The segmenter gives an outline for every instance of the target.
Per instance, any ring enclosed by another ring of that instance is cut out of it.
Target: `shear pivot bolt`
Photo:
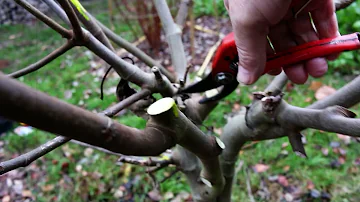
[[[234,77],[229,73],[221,72],[217,74],[215,78],[216,79],[216,83],[217,82],[224,85],[229,83],[233,81]]]

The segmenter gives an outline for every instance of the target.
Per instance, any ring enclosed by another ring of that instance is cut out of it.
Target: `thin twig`
[[[127,163],[135,165],[152,167],[155,166],[160,167],[164,166],[163,167],[173,163],[173,160],[170,158],[155,157],[147,157],[131,156],[123,155],[118,159],[118,163],[116,164]]]
[[[122,110],[126,108],[137,101],[142,99],[150,95],[151,93],[151,91],[147,89],[142,89],[142,90],[132,95],[118,103],[110,107],[103,112],[101,112],[106,114],[109,116],[113,116],[115,115]]]
[[[24,0],[15,0],[15,2],[24,8],[29,12],[35,16],[37,18],[64,37],[68,39],[71,39],[72,37],[72,33],[68,30],[60,25],[56,22],[44,14],[36,8]]]
[[[172,177],[178,172],[180,171],[180,169],[176,169],[172,171],[169,175],[169,176],[164,177],[161,181],[160,179],[159,185],[160,184],[164,182]]]
[[[52,61],[63,54],[69,50],[74,47],[74,42],[71,40],[68,41],[68,42],[57,49],[48,55],[34,63],[18,71],[12,73],[8,75],[10,77],[17,78],[25,75],[35,71],[39,69]]]
[[[71,26],[71,24],[65,12],[55,1],[56,0],[42,0],[42,2],[43,2],[53,10],[59,18],[65,22],[68,26]]]
[[[116,7],[121,16],[121,17],[128,26],[135,39],[139,38],[138,34],[135,30],[134,27],[134,23],[131,23],[129,19],[128,15],[126,15],[122,9],[121,4],[120,6],[117,0],[115,0],[114,3],[115,3],[115,7]]]
[[[109,39],[119,46],[125,49],[132,54],[138,58],[150,67],[156,66],[160,68],[161,72],[172,82],[175,82],[175,78],[173,74],[171,73],[164,67],[158,62],[153,59],[141,50],[115,33],[104,25],[101,22],[97,21],[100,26]]]
[[[72,143],[82,146],[95,149],[102,152],[113,155],[121,157],[119,156],[122,156],[122,154],[110,151],[106,149],[99,147],[95,146],[82,142],[75,140],[71,140]]]
[[[7,161],[1,162],[0,165],[0,175],[20,167],[25,167],[27,166],[34,161],[42,156],[64,144],[70,140],[70,138],[66,137],[59,136],[51,140],[31,151],[22,155]]]
[[[248,192],[249,199],[251,202],[255,202],[252,192],[251,187],[250,181],[249,177],[248,168],[246,168],[245,167],[244,172],[246,179],[247,192]]]
[[[244,161],[242,160],[240,160],[237,167],[236,168],[234,174],[234,176],[238,176],[237,175],[243,166],[244,165]]]
[[[70,22],[72,26],[73,31],[75,35],[75,39],[76,39],[80,42],[82,42],[84,38],[84,35],[82,29],[80,25],[80,22],[76,15],[74,10],[73,9],[71,5],[68,1],[69,0],[58,0],[59,3],[67,15]],[[80,9],[83,7],[79,8]]]

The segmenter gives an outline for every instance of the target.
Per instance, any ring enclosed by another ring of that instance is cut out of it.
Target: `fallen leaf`
[[[222,128],[214,128],[213,130],[216,134],[221,135],[222,133]]]
[[[284,142],[284,144],[283,142],[281,147],[284,148],[288,146],[290,144],[288,142]]]
[[[351,137],[346,135],[338,134],[337,133],[337,137],[341,140],[347,145],[351,143]]]
[[[64,99],[68,100],[68,99],[72,98],[73,90],[66,90],[64,93]]]
[[[355,158],[354,165],[355,165],[359,166],[360,164],[360,158],[359,156],[356,160]]]
[[[93,153],[95,151],[91,148],[86,148],[84,151],[84,155],[87,157],[91,156]]]
[[[192,197],[191,196],[189,193],[182,191],[181,191],[175,198],[170,201],[173,202],[183,202],[188,200]]]
[[[310,89],[314,91],[318,90],[323,84],[321,83],[323,82],[317,81],[312,81],[309,88]]]
[[[237,103],[236,102],[233,106],[232,110],[233,112],[238,111],[240,110],[241,106],[241,105]]]
[[[124,192],[122,190],[118,189],[117,189],[113,195],[115,198],[120,198],[124,196]]]
[[[167,201],[170,199],[174,197],[174,196],[173,192],[167,192],[164,194],[164,198],[163,199]]]
[[[32,192],[29,190],[23,190],[22,195],[22,197],[27,198],[32,198],[33,196],[32,197]]]
[[[289,92],[293,90],[295,86],[293,83],[289,82],[288,82],[286,86],[286,91]]]
[[[10,65],[10,61],[6,60],[0,60],[0,69],[2,69],[8,67]]]
[[[338,142],[333,141],[333,142],[330,143],[330,147],[335,148],[336,148],[340,147],[340,143]]]
[[[270,167],[269,165],[263,164],[255,164],[257,165],[253,166],[253,170],[258,173],[261,173],[267,171]]]
[[[307,181],[307,187],[306,185],[307,189],[311,190],[315,188],[315,187],[314,183],[310,180]]]
[[[42,187],[41,186],[41,190],[44,192],[49,192],[53,190],[54,190],[54,185],[52,184],[48,184],[50,185],[46,185]]]
[[[315,98],[318,100],[320,100],[336,92],[336,89],[333,88],[329,86],[323,86],[321,87],[317,90],[315,94]]]
[[[282,175],[279,175],[278,178],[278,180],[277,180],[279,184],[285,187],[289,186],[289,183],[286,177]]]
[[[10,202],[11,201],[11,197],[8,195],[7,195],[2,198],[2,202]]]
[[[322,195],[321,194],[318,190],[314,189],[313,188],[310,192],[310,196],[313,198],[318,198]]]
[[[307,97],[305,100],[305,102],[309,103],[310,101],[311,103],[312,99],[311,97]]]
[[[338,159],[338,163],[339,161],[340,165],[342,165],[346,162],[346,158],[343,156],[339,156]]]
[[[157,189],[155,189],[151,191],[148,193],[149,198],[154,201],[158,201],[162,200],[162,197],[159,190]]]
[[[286,193],[284,197],[287,202],[291,202],[295,199],[294,198],[290,193]]]
[[[329,149],[327,148],[322,148],[321,150],[323,154],[323,155],[328,156],[329,153]]]

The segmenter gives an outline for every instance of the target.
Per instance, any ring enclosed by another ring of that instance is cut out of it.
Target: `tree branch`
[[[356,137],[360,137],[360,119],[353,119],[356,115],[345,108],[338,106],[328,107],[324,109],[320,110],[314,109],[306,109],[293,106],[289,105],[284,101],[282,101],[275,116],[278,123],[282,126],[290,128],[310,128],[343,134]]]
[[[75,37],[75,38],[78,42],[82,42],[84,39],[84,34],[79,21],[71,5],[68,1],[69,0],[58,0],[59,3],[65,12],[71,24]],[[83,9],[83,8],[80,3],[78,9]]]
[[[52,61],[66,52],[75,46],[74,41],[72,40],[68,40],[66,44],[62,45],[62,46],[55,50],[51,53],[40,60],[18,71],[17,71],[7,75],[10,77],[17,78],[25,75],[35,71],[39,69]]]
[[[123,163],[127,163],[141,166],[154,167],[163,167],[173,164],[173,160],[171,158],[169,159],[165,159],[149,157],[130,156],[122,155],[118,160],[118,162]]]
[[[288,79],[285,73],[283,72],[282,72],[274,78],[265,90],[265,92],[272,92],[273,95],[276,95],[280,93],[288,81]]]
[[[56,0],[42,0],[42,2],[43,2],[49,6],[49,8],[50,8],[57,14],[60,19],[64,21],[67,25],[71,26],[71,24],[65,12],[55,1]]]
[[[192,0],[182,0],[180,4],[178,12],[175,19],[176,24],[180,26],[181,27],[183,27],[185,23],[186,19],[187,18],[189,9],[190,9],[193,2]]]
[[[167,4],[165,0],[154,0],[155,6],[162,23],[164,30],[166,34],[167,41],[170,48],[172,63],[176,71],[178,80],[180,81],[184,81],[186,79],[184,79],[186,68],[186,59],[183,44],[181,38],[181,29],[174,22]]]
[[[72,2],[71,3],[71,4],[77,16],[91,34],[101,42],[108,48],[114,52],[115,52],[115,50],[111,44],[109,40],[104,33],[100,27],[97,23],[93,16],[90,15],[82,6],[78,1],[76,5]]]
[[[166,127],[150,118],[145,129],[140,130],[123,125],[112,121],[110,118],[94,114],[90,112],[58,100],[45,94],[30,88],[21,83],[0,74],[0,94],[2,98],[0,101],[0,114],[5,117],[12,120],[25,123],[37,128],[56,134],[65,136],[118,153],[129,155],[146,156],[155,156],[172,147],[175,143],[175,132],[170,128]],[[36,119],[32,116],[36,113]]]
[[[307,108],[312,109],[321,109],[325,108],[329,106],[339,105],[348,108],[360,102],[360,87],[359,89],[360,83],[360,76],[358,76],[340,89],[335,92],[335,93],[320,100],[307,107]]]
[[[124,39],[119,36],[100,22],[98,20],[97,22],[108,38],[111,40],[119,46],[123,48],[138,58],[150,67],[156,66],[160,68],[161,72],[172,82],[176,82],[176,78],[164,67],[141,50]]]
[[[43,22],[51,28],[57,32],[65,38],[70,39],[73,37],[71,31],[68,30],[63,27],[47,16],[30,4],[24,0],[15,0],[15,2],[24,8],[29,12],[35,16],[37,18]]]
[[[71,139],[67,137],[63,137],[59,136],[49,141],[35,149],[29,152],[10,160],[2,162],[0,162],[0,175],[20,167],[25,167],[37,159],[51,151],[59,147],[64,144],[70,140]]]
[[[147,89],[142,89],[142,90],[132,95],[118,103],[113,106],[110,107],[103,112],[102,113],[102,114],[106,114],[109,116],[113,116],[120,112],[122,110],[128,107],[137,101],[142,99],[150,95],[151,95],[151,91]]]

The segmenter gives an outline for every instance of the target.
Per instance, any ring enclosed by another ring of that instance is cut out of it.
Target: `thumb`
[[[255,82],[261,75],[265,67],[266,59],[267,31],[251,28],[246,26],[242,26],[238,24],[238,25],[234,27],[235,37],[239,59],[239,63],[237,79],[240,83],[247,84],[251,84]]]

